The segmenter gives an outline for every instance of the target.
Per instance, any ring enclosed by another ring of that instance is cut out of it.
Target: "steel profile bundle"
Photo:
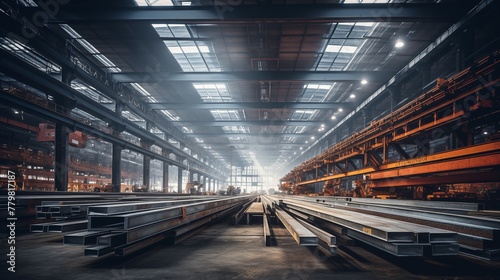
[[[163,208],[169,206],[181,205],[193,203],[213,200],[213,198],[202,198],[194,200],[190,199],[175,200],[165,201],[143,202],[138,202],[126,203],[115,205],[95,205],[88,207],[88,215],[107,215],[125,213],[143,210],[158,208]]]
[[[313,233],[305,227],[284,211],[275,208],[276,215],[279,219],[285,226],[292,236],[296,241],[299,245],[308,246],[314,246],[318,245],[318,237]]]
[[[230,210],[236,210],[245,203],[254,198],[254,196],[239,196],[237,197],[212,199],[205,201],[179,205],[149,210],[120,214],[111,214],[105,215],[101,214],[88,216],[89,222],[88,231],[106,231],[108,234],[97,236],[97,246],[85,248],[85,255],[98,257],[113,252],[117,255],[125,255],[133,251],[138,250],[155,240],[163,239],[169,236],[171,237],[178,238],[211,221],[222,216],[229,214]]]
[[[341,209],[328,208],[324,206],[309,202],[292,199],[285,199],[279,204],[291,213],[303,218],[307,215],[307,221],[311,217],[333,224],[333,228],[337,230],[337,234],[343,234],[366,243],[397,256],[422,256],[425,250],[429,250],[431,254],[436,256],[441,255],[454,255],[458,254],[458,234],[454,232],[412,223],[404,222],[372,215],[357,213]]]
[[[370,214],[402,221],[414,223],[456,232],[458,235],[458,242],[460,251],[467,254],[489,259],[497,259],[500,255],[500,220],[491,217],[487,217],[472,215],[465,215],[464,213],[473,213],[470,209],[482,209],[475,203],[447,202],[443,202],[443,209],[439,209],[440,202],[432,201],[424,201],[420,202],[410,201],[386,201],[371,199],[358,199],[346,202],[342,202],[330,198],[326,199],[315,199],[315,201],[325,204],[338,209],[342,209],[366,214]],[[421,206],[428,205],[432,207],[426,208]],[[307,197],[300,200],[309,201]],[[439,250],[436,245],[435,251]],[[442,251],[448,251],[444,248]]]

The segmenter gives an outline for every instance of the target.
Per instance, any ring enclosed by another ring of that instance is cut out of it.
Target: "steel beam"
[[[194,102],[188,103],[182,103],[174,102],[172,103],[163,102],[159,103],[149,103],[149,107],[154,110],[183,110],[187,109],[200,110],[233,109],[276,109],[311,110],[328,110],[340,108],[344,110],[348,110],[352,108],[352,104],[348,102],[208,102],[198,103]]]
[[[500,163],[500,158],[498,155],[500,152],[500,141],[497,141],[485,143],[463,148],[434,154],[412,159],[389,163],[378,166],[377,169],[370,167],[344,173],[337,174],[311,180],[297,182],[297,185],[305,185],[335,179],[358,175],[369,174],[371,180],[388,180],[392,178],[396,178],[396,182],[401,179],[396,176],[413,176],[427,174],[432,174],[442,172],[452,172],[462,169],[464,170],[477,168],[498,166]]]
[[[183,205],[200,202],[213,200],[213,198],[203,198],[199,199],[189,198],[191,199],[173,200],[165,201],[143,202],[137,202],[115,205],[102,205],[92,206],[88,208],[88,215],[97,216],[103,215],[105,216],[110,215],[114,215],[124,213],[144,210],[149,209],[159,208],[178,205]]]
[[[491,172],[477,172],[465,174],[454,174],[439,176],[435,176],[415,178],[416,177],[408,178],[390,178],[377,180],[373,180],[369,183],[371,188],[388,187],[399,187],[410,186],[431,185],[448,184],[459,183],[468,183],[491,182],[496,182],[500,181],[500,173],[493,171]]]
[[[364,79],[374,83],[381,82],[385,82],[395,73],[383,71],[239,71],[235,72],[157,72],[153,73],[149,72],[122,72],[109,74],[118,82],[127,83],[138,83],[146,81],[154,74],[155,81],[168,82],[187,82],[191,83],[200,82],[211,82],[256,81],[283,81],[306,82],[326,82],[330,83],[337,82],[360,82]]]
[[[63,240],[63,244],[69,244],[88,245],[97,245],[97,237],[110,233],[106,231],[86,231],[84,232],[79,232],[65,235]]]
[[[316,134],[311,132],[307,133],[291,133],[269,132],[253,132],[247,133],[243,132],[239,133],[235,133],[217,132],[218,133],[209,132],[205,133],[201,132],[200,133],[196,132],[197,133],[186,133],[185,136],[192,138],[201,138],[206,139],[204,138],[219,137],[233,137],[244,136],[247,138],[261,138],[264,143],[267,139],[277,137],[309,137]]]
[[[383,179],[421,175],[426,174],[435,174],[441,172],[450,172],[462,170],[469,170],[476,169],[499,166],[500,164],[500,154],[496,153],[496,154],[481,155],[473,157],[457,159],[447,160],[443,162],[435,162],[416,166],[401,168],[385,171],[370,173],[370,179],[372,180]]]
[[[367,235],[354,230],[348,229],[347,234],[348,236],[361,241],[396,256],[423,256],[424,247],[422,244],[402,243],[393,243],[384,241],[376,238],[372,236]]]
[[[84,229],[87,227],[87,220],[79,220],[77,221],[71,221],[59,223],[49,223],[48,226],[48,232],[59,232],[59,233]]]
[[[202,202],[198,202],[186,205],[181,205],[139,212],[135,212],[127,214],[123,214],[107,216],[94,216],[92,215],[88,217],[89,222],[88,226],[89,230],[96,229],[121,229],[126,230],[139,227],[151,223],[163,220],[169,220],[182,217],[222,205],[227,205],[232,203],[236,203],[249,198],[251,196],[240,196],[233,198],[226,198]]]
[[[429,21],[436,22],[446,22],[455,20],[466,12],[464,5],[446,4],[350,4],[280,5],[241,5],[221,2],[212,6],[164,6],[160,7],[106,6],[95,7],[75,6],[64,6],[60,5],[58,13],[46,14],[49,23],[79,23],[83,24],[94,23],[129,22],[172,23],[214,23],[218,24],[225,23],[281,22],[365,22],[424,22]],[[21,13],[31,19],[39,9],[35,8],[21,8]]]
[[[284,204],[288,207],[313,216],[327,220],[343,227],[353,229],[375,237],[388,242],[412,243],[416,241],[416,237],[414,232],[414,228],[409,229],[404,227],[407,225],[410,227],[416,226],[413,224],[393,221],[393,220],[377,217],[373,215],[360,214],[338,209],[326,208],[322,206],[306,205],[289,200],[284,200]]]
[[[276,209],[275,213],[279,219],[285,226],[292,236],[296,241],[299,245],[308,246],[317,246],[318,242],[318,237],[301,224],[288,214],[282,210]]]
[[[176,126],[196,127],[199,126],[203,127],[212,126],[316,126],[318,127],[325,122],[324,120],[314,121],[298,121],[276,120],[242,120],[240,121],[183,121],[171,122]]]

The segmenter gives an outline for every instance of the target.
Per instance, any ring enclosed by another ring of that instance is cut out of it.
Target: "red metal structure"
[[[354,182],[357,195],[429,198],[466,197],[462,194],[473,193],[471,197],[486,196],[500,186],[500,141],[499,124],[500,102],[498,94],[499,76],[499,51],[493,54],[447,80],[439,78],[434,88],[380,120],[372,122],[369,126],[331,147],[319,155],[298,166],[285,176],[281,181],[294,186],[312,185],[321,182],[327,182],[323,191],[326,194],[333,194],[330,182],[349,179]],[[347,186],[346,191],[354,192]]]

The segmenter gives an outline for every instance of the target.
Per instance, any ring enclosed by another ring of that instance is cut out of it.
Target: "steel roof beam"
[[[117,82],[127,83],[156,82],[156,83],[167,82],[220,82],[243,81],[286,81],[309,82],[321,82],[332,83],[335,81],[352,81],[359,82],[364,79],[371,82],[385,82],[395,73],[386,71],[240,71],[236,72],[129,72],[109,73]]]
[[[389,4],[326,4],[304,5],[232,5],[223,3],[223,5],[203,6],[165,6],[161,7],[103,6],[99,7],[60,5],[58,13],[49,15],[48,22],[53,23],[101,23],[134,22],[177,23],[226,23],[273,22],[379,22],[439,22],[455,20],[464,13],[464,5],[454,4],[405,3]],[[26,15],[33,16],[40,8],[25,8],[20,10]]]
[[[239,133],[227,133],[223,132],[215,133],[208,133],[198,132],[196,133],[185,133],[186,137],[208,138],[216,137],[218,138],[223,137],[221,138],[230,137],[244,137],[259,138],[268,139],[274,137],[309,137],[316,134],[312,133],[290,133],[270,132],[248,133],[243,132]]]
[[[347,109],[352,107],[352,103],[346,102],[213,102],[191,103],[171,103],[163,102],[161,103],[149,103],[149,107],[154,110],[183,110],[187,109],[206,110],[229,109],[300,109],[321,110],[336,109],[340,108]]]
[[[276,120],[239,120],[237,121],[187,121],[171,122],[176,126],[180,126],[193,127],[198,126],[205,127],[214,126],[212,127],[221,126],[318,126],[328,121],[298,121]]]

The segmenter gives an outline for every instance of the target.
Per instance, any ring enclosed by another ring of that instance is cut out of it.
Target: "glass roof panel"
[[[104,68],[111,72],[121,72],[121,69],[118,67],[112,62],[104,55],[99,52],[95,47],[86,40],[82,38],[82,36],[67,24],[60,24],[59,26],[74,39],[93,56],[101,63],[105,66]]]
[[[241,119],[237,110],[210,110],[211,114],[214,116],[215,120],[221,121],[232,120],[239,120]]]
[[[249,133],[249,129],[248,127],[240,126],[224,126],[222,127],[225,132],[232,133]]]
[[[139,6],[173,6],[173,4],[171,0],[135,0],[136,4]]]

